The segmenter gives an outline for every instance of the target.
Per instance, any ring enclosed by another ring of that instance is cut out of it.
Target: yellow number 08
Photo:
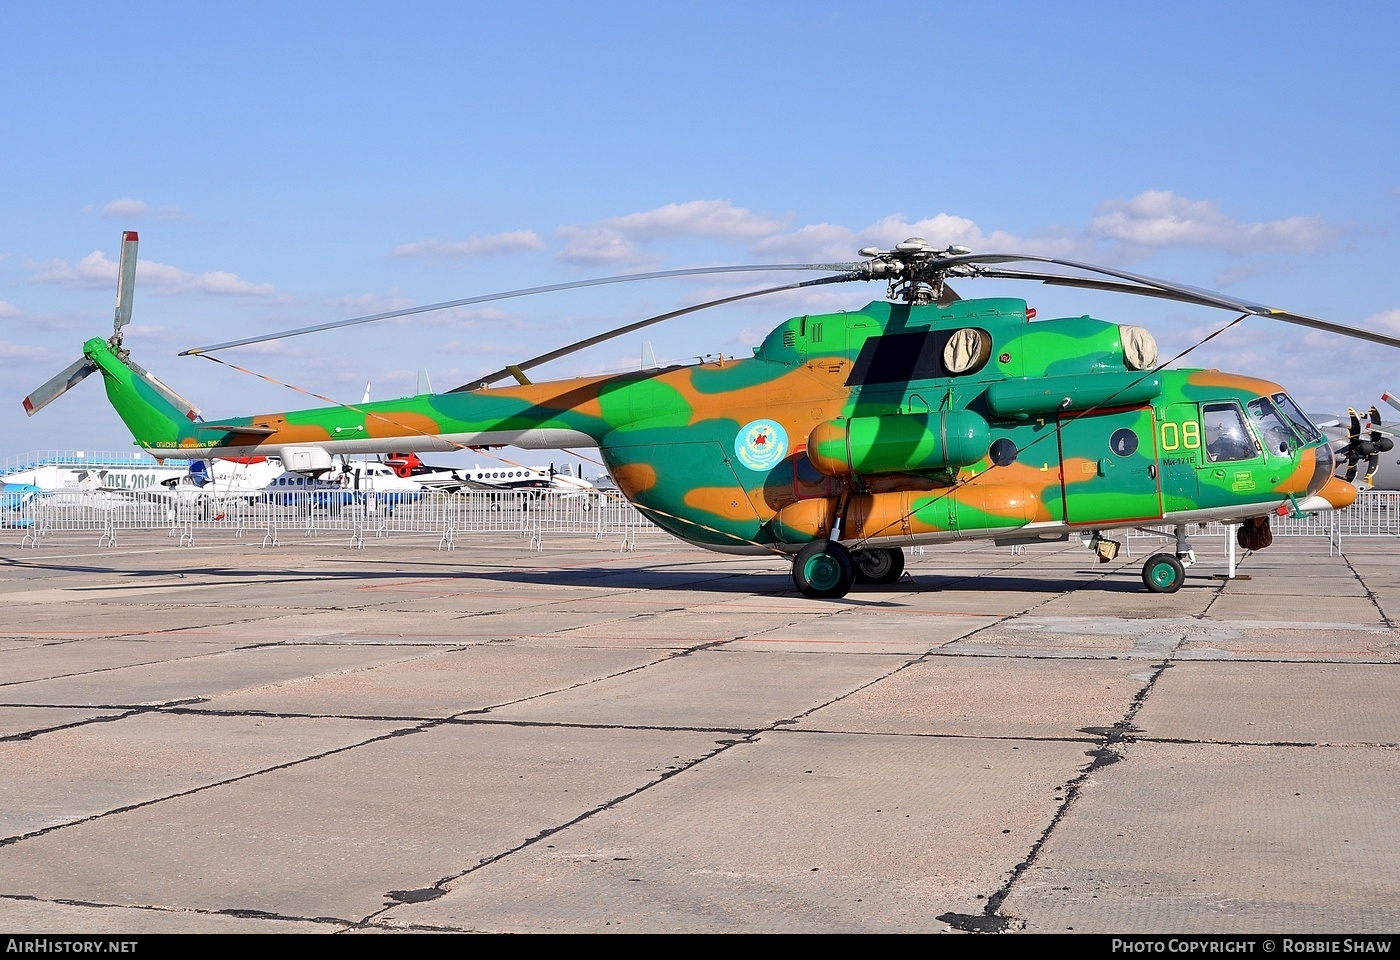
[[[1164,451],[1172,451],[1183,448],[1188,449],[1198,449],[1200,445],[1200,426],[1198,422],[1193,420],[1179,424],[1169,421],[1163,421],[1161,425],[1161,446]]]

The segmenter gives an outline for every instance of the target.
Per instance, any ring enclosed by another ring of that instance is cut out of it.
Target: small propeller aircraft
[[[1077,533],[1109,560],[1118,546],[1104,534],[1130,528],[1175,527],[1176,550],[1152,555],[1141,569],[1151,592],[1177,591],[1193,558],[1185,525],[1208,520],[1244,521],[1239,538],[1248,549],[1268,545],[1268,515],[1344,508],[1356,497],[1356,488],[1335,477],[1332,446],[1281,386],[1266,380],[1206,369],[1167,369],[1148,330],[1084,316],[1039,321],[1021,298],[960,299],[948,279],[1012,279],[1158,297],[1279,320],[1398,347],[1395,338],[1109,268],[1033,255],[975,254],[963,247],[936,249],[917,237],[850,263],[709,267],[581,281],[487,295],[191,349],[190,355],[429,310],[592,285],[663,277],[771,270],[819,271],[828,275],[731,296],[641,320],[485,375],[453,390],[394,400],[201,421],[194,406],[131,360],[121,333],[131,314],[137,236],[124,234],[114,334],[85,342],[82,357],[23,401],[31,415],[93,372],[100,371],[111,402],[142,448],[161,459],[278,455],[289,469],[313,475],[330,469],[333,455],[435,451],[509,444],[529,449],[597,447],[621,492],[650,520],[685,541],[722,552],[790,557],[794,586],[809,598],[841,598],[857,583],[891,583],[903,574],[904,546],[979,538],[1005,543],[1056,541]],[[525,375],[531,368],[642,327],[724,303],[821,284],[886,280],[887,298],[847,312],[795,317],[778,325],[748,357],[535,383]]]
[[[1400,490],[1400,459],[1388,455],[1395,449],[1393,425],[1385,425],[1375,405],[1371,405],[1364,418],[1353,408],[1348,408],[1347,417],[1313,417],[1314,421],[1331,441],[1336,457],[1335,474],[1348,482],[1355,484],[1359,490]],[[1400,409],[1400,402],[1387,393],[1381,399]],[[1359,480],[1357,475],[1363,463],[1365,468]]]

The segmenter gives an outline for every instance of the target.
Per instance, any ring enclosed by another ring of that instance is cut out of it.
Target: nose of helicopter
[[[1332,475],[1318,491],[1299,502],[1299,508],[1305,512],[1343,509],[1351,505],[1357,498],[1358,490],[1353,484]]]

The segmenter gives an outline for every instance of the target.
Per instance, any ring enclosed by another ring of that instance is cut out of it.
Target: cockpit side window
[[[1321,439],[1321,433],[1317,428],[1286,393],[1279,393],[1272,396],[1273,402],[1305,441],[1310,443]]]
[[[1257,425],[1264,441],[1264,446],[1269,454],[1288,455],[1297,444],[1297,440],[1287,424],[1269,400],[1264,397],[1248,402],[1247,408],[1250,419]]]
[[[1240,407],[1234,403],[1213,403],[1204,405],[1202,412],[1208,460],[1212,462],[1226,462],[1244,460],[1257,456],[1258,450],[1248,430]]]

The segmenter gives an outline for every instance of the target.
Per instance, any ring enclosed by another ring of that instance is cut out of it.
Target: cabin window
[[[846,384],[850,386],[895,383],[949,376],[942,359],[943,351],[955,331],[923,331],[889,334],[867,339],[862,346]]]
[[[1212,462],[1225,462],[1249,459],[1257,456],[1258,450],[1247,427],[1240,407],[1234,403],[1206,404],[1203,408],[1203,422],[1206,438],[1207,457]]]

